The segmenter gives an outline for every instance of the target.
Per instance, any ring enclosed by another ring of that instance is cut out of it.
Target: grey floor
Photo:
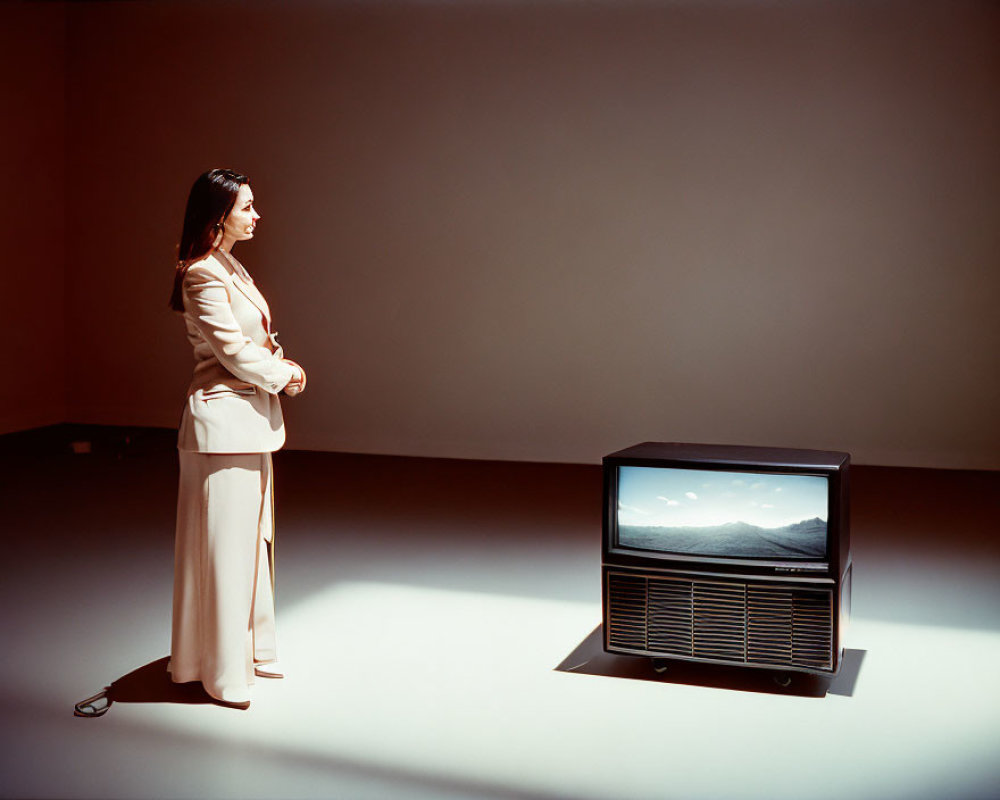
[[[176,456],[160,439],[139,437],[128,443],[108,436],[91,454],[2,452],[0,462],[4,555],[0,795],[5,797],[120,798],[996,798],[1000,790],[1000,474],[854,468],[854,608],[847,667],[835,682],[803,681],[785,691],[757,672],[679,669],[658,676],[644,660],[609,656],[600,651],[600,471],[598,467],[443,461],[288,452],[277,455],[279,645],[289,678],[256,683],[250,711],[227,710],[167,681]],[[113,682],[119,699],[103,719],[75,719],[72,703]]]

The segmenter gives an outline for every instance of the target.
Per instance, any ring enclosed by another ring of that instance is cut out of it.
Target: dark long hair
[[[173,290],[169,305],[175,311],[183,312],[182,284],[188,265],[211,251],[235,203],[240,187],[250,182],[248,177],[229,169],[214,169],[199,176],[193,184],[188,197],[174,278]]]

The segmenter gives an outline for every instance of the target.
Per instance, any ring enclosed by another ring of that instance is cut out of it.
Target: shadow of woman
[[[199,682],[178,684],[172,681],[166,667],[170,657],[166,656],[136,669],[122,676],[93,696],[74,704],[74,715],[91,718],[103,716],[110,708],[113,703],[156,703],[209,704],[214,702]]]

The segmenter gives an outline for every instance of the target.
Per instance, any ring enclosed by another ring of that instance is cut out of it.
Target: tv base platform
[[[672,664],[669,659],[658,657],[652,657],[650,660],[651,666],[654,672],[661,675],[670,672]],[[771,673],[771,680],[778,686],[782,688],[787,688],[791,686],[793,681],[793,676],[785,672]]]

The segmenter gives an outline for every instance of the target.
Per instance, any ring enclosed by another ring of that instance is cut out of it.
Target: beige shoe
[[[215,704],[225,707],[240,710],[247,710],[250,706],[250,700],[240,701],[229,701],[213,698]]]
[[[215,703],[222,706],[241,710],[245,710],[249,708],[250,704],[250,697],[249,690],[245,688],[241,690],[230,688],[222,691],[221,696],[217,697],[209,693]]]
[[[254,672],[256,676],[264,678],[277,679],[285,678],[284,669],[276,662],[266,664],[255,664],[254,668]]]

